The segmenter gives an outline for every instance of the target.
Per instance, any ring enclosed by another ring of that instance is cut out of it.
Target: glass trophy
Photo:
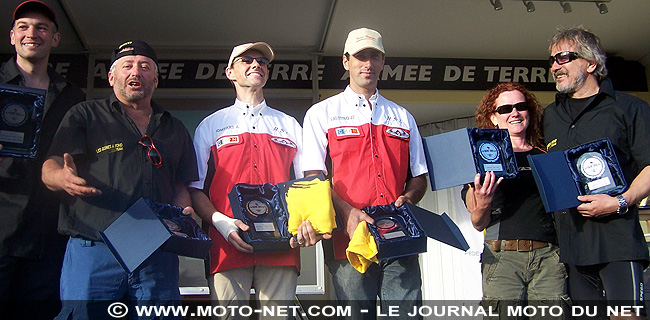
[[[580,183],[585,194],[598,194],[605,193],[617,187],[616,186],[607,162],[599,152],[586,152],[579,157],[575,163],[580,179]]]
[[[504,166],[501,159],[502,159],[500,150],[498,145],[494,141],[486,140],[479,140],[476,145],[478,151],[479,157],[478,156],[479,167],[483,176],[487,171],[492,171],[499,176],[498,173],[504,172]]]
[[[405,237],[409,235],[405,222],[399,217],[383,217],[377,219],[374,224],[376,227],[380,237],[386,240]]]
[[[46,90],[4,84],[0,84],[0,143],[4,146],[0,152],[0,156],[5,156],[29,158],[34,158],[37,152],[40,134],[41,123],[43,116]]]
[[[255,197],[244,200],[245,213],[251,227],[251,231],[255,234],[257,234],[257,238],[262,239],[276,239],[281,237],[279,233],[271,211],[271,204],[266,199]]]

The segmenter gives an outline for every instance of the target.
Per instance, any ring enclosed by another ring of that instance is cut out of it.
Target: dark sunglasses
[[[269,59],[267,59],[263,57],[255,57],[255,58],[248,56],[241,56],[234,60],[236,61],[234,62],[241,61],[247,64],[252,64],[252,63],[254,60],[258,62],[258,64],[262,65],[266,65],[270,62]]]
[[[144,135],[139,141],[139,143],[143,146],[148,148],[148,152],[147,153],[149,160],[156,168],[160,168],[162,165],[162,160],[160,152],[158,150],[155,146],[151,137],[147,135]]]
[[[562,65],[570,62],[576,59],[580,58],[580,57],[577,53],[568,51],[564,51],[564,52],[557,53],[556,55],[552,56],[549,57],[549,63],[551,67],[555,61],[556,62],[560,65]]]
[[[528,106],[526,102],[522,102],[514,104],[509,104],[498,106],[495,111],[500,114],[508,114],[512,112],[515,108],[519,111],[524,111],[528,110]]]

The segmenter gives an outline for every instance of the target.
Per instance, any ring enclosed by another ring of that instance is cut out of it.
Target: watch
[[[624,197],[621,195],[617,195],[616,197],[619,203],[619,206],[616,212],[618,215],[622,215],[628,212],[628,204]]]

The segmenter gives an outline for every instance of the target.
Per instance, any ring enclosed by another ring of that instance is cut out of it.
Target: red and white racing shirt
[[[302,167],[304,171],[317,170],[327,172],[325,161],[328,148],[332,164],[332,174],[333,188],[342,199],[356,208],[374,205],[384,205],[395,201],[403,193],[409,169],[413,177],[428,173],[422,142],[415,119],[406,109],[376,93],[370,98],[371,108],[363,95],[355,94],[348,85],[345,91],[316,104],[307,111],[304,121],[304,149]],[[334,232],[335,255],[337,259],[345,259],[345,249],[349,240],[342,232]]]
[[[297,179],[303,175],[299,160],[302,154],[302,130],[295,118],[267,106],[264,100],[259,106],[252,106],[237,100],[234,105],[217,111],[204,119],[197,127],[194,138],[194,146],[197,154],[199,181],[191,183],[191,187],[207,191],[213,204],[218,211],[233,218],[228,195],[236,183],[259,184],[268,183],[275,184],[290,180],[290,169],[292,164]],[[213,242],[210,252],[212,273],[234,268],[260,264],[282,266],[293,265],[299,268],[299,249],[278,253],[242,253],[229,244],[212,225],[209,232]]]

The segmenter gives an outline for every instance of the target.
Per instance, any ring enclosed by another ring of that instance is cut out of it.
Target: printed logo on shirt
[[[557,139],[553,139],[552,141],[547,144],[547,148],[545,149],[549,150],[553,147],[557,145]]]
[[[397,128],[393,127],[394,128],[388,128],[386,131],[387,134],[390,135],[403,139],[408,139],[410,136],[409,132],[406,130],[401,128]]]
[[[297,148],[296,144],[292,141],[290,139],[284,138],[275,137],[271,137],[270,140],[274,142],[282,145],[287,146],[291,148]]]
[[[239,136],[225,136],[220,138],[219,138],[216,143],[216,148],[218,149],[221,147],[232,144],[238,144],[242,141],[241,140]]]
[[[361,133],[359,129],[354,127],[341,127],[343,128],[338,128],[335,130],[336,136],[340,138],[340,137],[357,136],[361,136]]]
[[[113,144],[109,144],[102,147],[100,147],[96,149],[96,153],[99,154],[103,152],[114,153],[114,152],[123,151],[123,143],[117,143]]]

